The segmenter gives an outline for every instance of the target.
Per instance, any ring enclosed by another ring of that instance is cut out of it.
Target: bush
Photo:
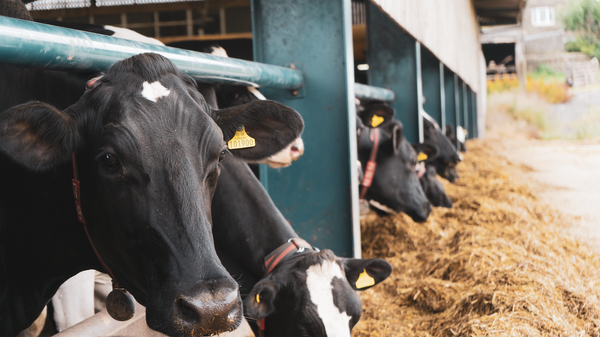
[[[568,3],[563,19],[566,30],[577,32],[579,35],[575,41],[568,41],[565,45],[567,51],[576,52],[582,52],[591,57],[595,57],[600,58],[600,3],[595,0],[575,0]]]
[[[548,102],[554,104],[567,102],[573,97],[569,93],[569,89],[567,85],[564,81],[564,75],[548,66],[546,65],[540,67],[536,73],[532,73],[528,75],[525,88],[527,92],[534,93],[541,97]],[[487,84],[487,91],[489,95],[506,91],[511,91],[519,87],[519,83],[516,74],[504,74],[503,76],[497,75],[492,79],[488,79]]]

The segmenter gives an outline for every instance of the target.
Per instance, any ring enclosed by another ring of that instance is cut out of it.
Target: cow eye
[[[226,158],[229,153],[229,151],[228,150],[225,150],[221,151],[221,152],[219,156],[219,162],[220,162],[224,159]]]
[[[104,154],[101,158],[102,163],[106,168],[113,169],[117,167],[119,163],[118,160],[115,155],[111,154],[112,153],[106,153],[108,154]]]
[[[415,169],[418,163],[417,159],[413,159],[415,158],[411,159],[411,163],[412,167],[415,167]]]

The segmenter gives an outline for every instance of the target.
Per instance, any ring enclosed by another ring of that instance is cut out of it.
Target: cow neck
[[[81,206],[81,191],[80,182],[78,179],[78,168],[75,153],[72,152],[73,175],[72,184],[73,194],[74,194],[76,210],[78,219],[83,225],[85,232],[90,243],[98,259],[102,265],[112,278],[113,282],[113,288],[120,288],[115,276],[111,270],[106,264],[101,257],[96,248],[89,234],[83,214]]]
[[[361,184],[363,187],[359,199],[363,200],[369,187],[371,186],[372,182],[375,172],[377,164],[376,159],[379,143],[379,128],[369,129],[369,137],[371,148],[369,159],[366,165],[364,175]]]
[[[290,238],[287,242],[283,244],[264,257],[264,263],[265,275],[267,275],[280,263],[288,259],[295,254],[302,253],[307,250],[311,250],[317,252],[320,250],[313,247],[304,240],[300,238]],[[256,321],[259,328],[259,337],[264,337],[265,323],[266,318],[263,318]]]
[[[319,251],[318,249],[314,248],[304,240],[300,238],[290,238],[287,242],[280,246],[270,253],[264,257],[264,261],[265,275],[268,275],[280,262],[284,261],[294,254],[303,252],[307,249],[315,251]]]

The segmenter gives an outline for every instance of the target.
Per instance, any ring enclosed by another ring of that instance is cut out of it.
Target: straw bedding
[[[416,223],[403,214],[382,218],[372,213],[361,221],[363,258],[381,257],[390,262],[394,268],[392,275],[380,285],[362,292],[363,316],[353,331],[354,336],[600,336],[600,256],[561,231],[571,220],[539,202],[519,177],[524,168],[516,167],[494,153],[484,141],[476,140],[469,143],[465,159],[458,167],[461,178],[457,184],[444,183],[447,193],[455,205],[452,209],[435,208],[426,223]]]

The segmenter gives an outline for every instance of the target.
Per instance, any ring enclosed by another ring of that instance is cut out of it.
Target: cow
[[[457,127],[457,133],[454,132],[454,126],[451,124],[447,124],[445,129],[445,133],[446,137],[450,140],[452,144],[458,144],[458,150],[461,152],[466,152],[467,150],[465,146],[466,130],[465,130],[460,126]]]
[[[0,90],[4,98],[0,103],[0,234],[0,335],[12,335],[29,326],[37,317],[61,283],[81,270],[93,269],[112,271],[116,280],[147,308],[147,322],[150,327],[171,336],[198,336],[232,330],[240,323],[242,310],[236,283],[219,263],[211,240],[210,201],[219,173],[219,162],[230,153],[246,160],[259,160],[278,152],[299,136],[303,127],[301,116],[291,109],[273,101],[253,102],[241,107],[217,110],[211,108],[198,91],[194,79],[180,72],[168,59],[156,54],[140,54],[117,63],[77,100],[77,88],[83,76],[49,71],[6,67],[0,67]],[[31,20],[22,4],[17,0],[4,0],[0,5],[0,14]],[[225,143],[239,132],[245,132],[256,140],[255,148],[228,150]],[[79,212],[75,211],[74,198],[81,200]]]
[[[222,171],[215,192],[212,206],[214,239],[220,259],[227,269],[240,283],[246,317],[259,321],[265,336],[349,336],[352,328],[361,317],[362,305],[356,290],[362,290],[372,287],[387,278],[391,272],[391,265],[382,259],[358,259],[338,257],[327,248],[320,251],[301,240],[274,204],[267,193],[246,164],[235,158],[227,158],[222,164]]]
[[[437,172],[435,166],[430,164],[425,164],[425,171],[419,179],[422,188],[429,201],[433,206],[438,207],[452,208],[453,204],[449,197],[446,195],[445,190],[443,186],[437,178]]]
[[[360,188],[360,198],[381,205],[394,212],[403,212],[409,215],[415,221],[422,222],[426,220],[431,210],[431,206],[422,189],[416,171],[418,165],[417,154],[413,148],[407,141],[403,134],[403,126],[401,122],[393,119],[396,110],[385,104],[379,103],[372,103],[356,110],[361,121],[357,121],[357,150],[358,158],[361,164],[361,169],[365,176],[362,180]]]
[[[449,181],[452,182],[459,178],[458,174],[456,170],[456,165],[462,160],[462,156],[456,151],[456,148],[444,134],[435,120],[429,116],[423,109],[421,112],[423,121],[424,143],[425,144],[435,145],[438,149],[438,155],[434,158],[429,158],[425,161],[426,165],[431,165],[435,167],[438,174]]]

